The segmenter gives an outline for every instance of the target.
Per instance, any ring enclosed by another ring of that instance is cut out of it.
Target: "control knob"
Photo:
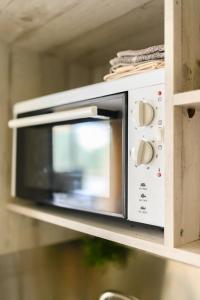
[[[140,140],[137,146],[131,150],[131,155],[133,159],[136,166],[142,165],[143,164],[147,164],[153,159],[154,151],[152,146],[150,142],[142,140]]]
[[[137,101],[135,105],[134,118],[138,126],[140,126],[140,127],[149,125],[152,121],[154,116],[154,110],[152,106],[148,103],[141,101]]]

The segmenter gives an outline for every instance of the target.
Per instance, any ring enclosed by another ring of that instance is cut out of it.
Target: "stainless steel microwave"
[[[163,227],[164,223],[164,70],[156,70],[114,81],[97,84],[18,103],[14,107],[13,111],[14,119],[9,121],[9,127],[13,129],[12,191],[12,196],[22,198],[36,202],[65,208],[122,218],[133,221]]]

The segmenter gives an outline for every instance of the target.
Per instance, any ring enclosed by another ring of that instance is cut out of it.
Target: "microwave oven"
[[[164,183],[165,179],[164,164],[164,118],[165,108],[164,85],[164,69],[159,69],[123,78],[118,80],[96,84],[50,95],[15,104],[13,110],[13,119],[9,121],[9,127],[13,129],[12,189],[12,196],[29,200],[39,203],[70,209],[112,216],[135,222],[164,227]]]

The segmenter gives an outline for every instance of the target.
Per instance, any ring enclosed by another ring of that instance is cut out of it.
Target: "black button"
[[[141,194],[141,198],[146,198],[146,195],[145,194]]]

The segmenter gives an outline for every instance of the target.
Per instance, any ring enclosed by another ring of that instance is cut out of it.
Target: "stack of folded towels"
[[[129,50],[118,52],[116,57],[110,60],[110,66],[111,64],[110,73],[104,76],[104,80],[106,81],[114,79],[117,79],[126,76],[134,74],[136,74],[149,70],[158,69],[164,67],[164,45],[155,45],[157,46],[152,46],[144,49],[138,50]]]

